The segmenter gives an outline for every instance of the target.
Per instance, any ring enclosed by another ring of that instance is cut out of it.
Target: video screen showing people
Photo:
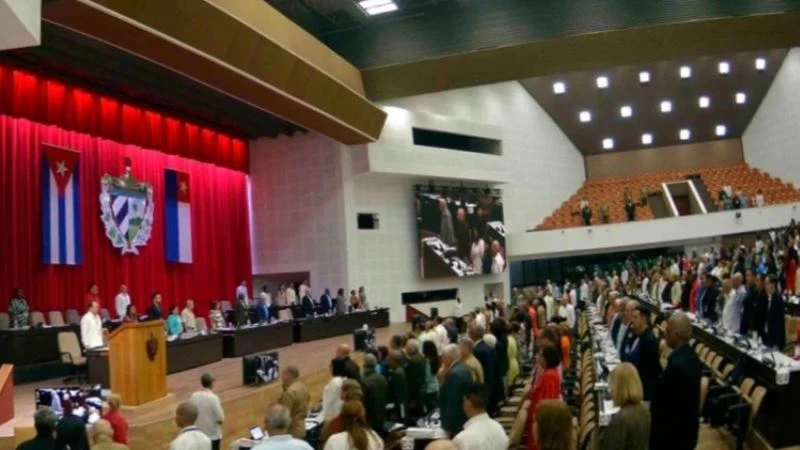
[[[278,352],[270,352],[251,355],[243,358],[243,382],[247,385],[257,385],[274,382],[279,379],[280,373]]]
[[[508,268],[505,246],[505,234],[502,194],[496,190],[425,186],[415,186],[418,235],[420,248],[420,272],[423,279],[450,277],[463,277],[504,273]]]
[[[90,387],[39,388],[35,390],[35,400],[36,408],[47,407],[51,407],[59,418],[66,414],[71,414],[75,416],[80,417],[88,424],[92,424],[101,418],[103,401],[108,398],[108,391],[103,389],[98,385]]]

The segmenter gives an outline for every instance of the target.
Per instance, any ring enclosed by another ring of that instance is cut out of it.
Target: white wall
[[[344,203],[341,163],[341,145],[325,137],[312,133],[298,134],[293,137],[265,138],[250,143],[253,262],[254,274],[309,272],[312,291],[318,297],[327,286],[333,290],[347,287],[347,258],[344,238],[345,234]]]
[[[798,144],[800,140],[800,93],[800,48],[795,48],[789,51],[768,92],[744,133],[742,139],[745,162],[796,185],[800,184],[800,157],[798,157]]]

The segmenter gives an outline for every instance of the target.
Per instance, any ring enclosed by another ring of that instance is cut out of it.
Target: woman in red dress
[[[787,257],[787,262],[785,266],[786,270],[785,278],[786,282],[785,291],[791,294],[795,294],[796,280],[798,265],[798,253],[796,249],[791,245],[788,250]]]
[[[530,393],[530,403],[527,416],[526,429],[528,433],[526,445],[527,450],[538,450],[538,445],[536,444],[532,427],[535,422],[535,414],[536,408],[541,400],[550,399],[561,399],[561,377],[558,368],[561,359],[559,351],[553,345],[547,345],[542,348],[537,363],[537,375]]]

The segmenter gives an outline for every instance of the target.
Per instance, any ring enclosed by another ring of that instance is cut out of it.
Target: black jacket
[[[55,439],[51,436],[37,436],[30,440],[24,442],[17,446],[16,450],[55,450]]]
[[[151,304],[147,311],[147,319],[150,320],[164,320],[163,316],[162,309],[154,304]]]
[[[650,409],[652,420],[649,450],[694,450],[697,444],[699,428],[700,385],[702,366],[700,360],[688,345],[682,345],[673,351],[668,358],[668,364],[659,381]]]
[[[66,449],[68,445],[70,450],[89,450],[89,446],[87,438],[86,427],[83,419],[73,415],[66,415],[57,423],[56,434],[56,441],[55,450],[61,450]]]
[[[356,381],[360,380],[360,369],[357,363],[352,360],[349,356],[344,358],[342,363],[344,367],[345,376],[350,379],[356,380]]]
[[[453,437],[463,429],[463,426],[467,419],[463,409],[463,395],[472,383],[472,377],[469,369],[463,362],[457,362],[446,372],[444,380],[440,388],[439,397],[439,405],[440,411],[441,427]]]
[[[764,341],[767,346],[782,351],[786,344],[786,336],[784,312],[784,303],[782,298],[776,291],[771,297],[768,306],[766,316],[766,330],[765,334],[766,338]]]
[[[389,389],[389,403],[393,403],[395,407],[395,410],[403,420],[407,417],[408,405],[409,401],[408,382],[405,370],[400,365],[389,371],[388,377]]]
[[[655,337],[650,327],[640,336],[631,338],[630,344],[633,350],[627,354],[624,360],[632,363],[636,368],[642,381],[644,401],[652,401],[658,384],[658,380],[661,373],[660,357],[658,340]]]
[[[717,300],[719,296],[719,289],[715,286],[710,287],[706,287],[703,293],[702,304],[702,308],[703,318],[707,319],[713,322],[716,322],[718,318],[718,315],[716,310]]]
[[[754,324],[756,307],[758,299],[758,290],[753,286],[748,286],[746,292],[745,296],[743,299],[743,309],[740,327],[740,333],[744,335],[748,334],[751,330],[757,330],[755,322]]]
[[[487,408],[488,415],[493,415],[496,409],[499,399],[497,399],[494,393],[494,388],[497,384],[499,379],[502,384],[502,380],[498,374],[498,360],[496,352],[491,348],[482,339],[474,346],[473,354],[480,363],[482,367],[484,375],[484,383],[489,387],[490,393],[489,404]]]
[[[421,353],[417,353],[407,359],[406,372],[408,387],[408,397],[409,405],[419,408],[424,404],[426,385],[426,368],[427,360]]]
[[[320,314],[327,314],[333,310],[333,302],[331,296],[325,293],[320,299]]]
[[[386,408],[388,393],[388,383],[386,378],[374,371],[366,373],[362,381],[363,389],[363,402],[368,424],[375,431],[382,432],[386,416]]]
[[[621,318],[621,314],[617,313],[613,316],[611,323],[610,335],[612,339],[612,342],[616,343],[618,334],[622,323]]]
[[[309,317],[313,316],[314,310],[314,303],[310,296],[306,295],[301,298],[302,316],[305,317]]]

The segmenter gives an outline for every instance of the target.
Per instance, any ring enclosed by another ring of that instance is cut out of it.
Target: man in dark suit
[[[635,366],[639,374],[643,388],[644,401],[652,401],[661,371],[658,341],[655,337],[650,326],[650,319],[648,310],[643,305],[638,305],[633,312],[631,325],[635,337],[629,342],[630,346],[623,360],[631,363]]]
[[[408,405],[409,401],[408,382],[405,370],[403,366],[404,356],[401,350],[389,351],[388,360],[388,364],[389,372],[388,376],[389,390],[389,403],[393,404],[392,413],[393,419],[401,423],[406,423],[408,416]]]
[[[30,440],[21,443],[16,450],[51,450],[55,448],[55,442],[54,433],[57,427],[58,419],[52,409],[47,407],[37,410],[34,414],[34,425],[36,432],[36,436]]]
[[[455,344],[458,340],[458,330],[456,322],[453,318],[449,318],[444,321],[444,326],[447,332],[449,342]]]
[[[302,317],[312,317],[314,312],[314,303],[309,294],[308,293],[302,297],[301,302],[301,311]]]
[[[271,314],[270,307],[267,303],[267,298],[258,298],[256,306],[256,311],[259,324],[260,323],[268,323],[270,319]]]
[[[757,276],[753,268],[751,268],[746,270],[745,274],[746,288],[746,293],[743,302],[743,309],[740,326],[740,333],[746,335],[752,331],[758,331],[755,327],[755,313],[759,295],[756,285]]]
[[[667,367],[659,381],[650,409],[652,419],[651,423],[650,450],[693,450],[698,443],[699,425],[700,386],[702,365],[695,353],[688,344],[691,337],[691,321],[683,312],[676,312],[668,320],[666,334],[666,343],[673,350],[668,359]]]
[[[421,417],[424,412],[426,380],[426,365],[428,362],[422,353],[422,347],[420,342],[415,339],[410,339],[407,343],[405,348],[406,356],[406,372],[408,387],[408,392],[409,418]]]
[[[768,302],[767,304],[765,337],[764,342],[766,346],[782,352],[786,344],[786,337],[784,311],[784,303],[782,297],[777,291],[777,281],[775,275],[768,275],[765,280],[765,288]]]
[[[462,430],[467,419],[463,407],[463,398],[468,389],[472,384],[472,377],[469,369],[464,363],[460,362],[461,356],[459,348],[456,344],[448,344],[443,349],[441,359],[442,366],[446,372],[439,393],[439,402],[441,426],[452,438]]]
[[[374,355],[368,354],[364,358],[364,376],[362,381],[363,389],[363,400],[367,421],[370,427],[377,432],[382,433],[386,417],[386,409],[388,394],[388,382],[384,377],[376,372],[377,361]]]
[[[615,299],[614,302],[615,313],[612,317],[610,324],[610,334],[612,342],[617,342],[617,339],[622,322],[623,311],[622,310],[622,303],[621,299]]]
[[[323,294],[320,299],[320,314],[326,314],[330,313],[333,309],[333,302],[330,293],[330,289],[326,288]]]
[[[248,313],[248,306],[246,298],[241,294],[239,294],[234,309],[235,319],[237,327],[241,327],[247,325]]]
[[[719,291],[716,278],[713,275],[709,274],[705,276],[705,289],[702,294],[702,298],[700,302],[702,306],[702,318],[706,319],[712,322],[716,322],[718,318],[718,315],[716,310],[717,300],[719,296]]]
[[[482,339],[485,332],[484,327],[476,323],[470,326],[469,333],[470,338],[476,343],[473,352],[473,354],[480,363],[482,367],[484,375],[484,381],[491,389],[497,385],[498,379],[498,367],[499,365],[497,355],[494,350]],[[499,400],[491,391],[487,411],[491,417],[495,414]]]
[[[151,304],[147,311],[147,320],[162,320],[164,319],[162,310],[161,306],[162,298],[159,293],[153,293],[151,297]]]
[[[361,379],[359,365],[351,359],[350,356],[351,348],[346,344],[340,344],[337,348],[336,355],[336,359],[340,360],[344,370],[345,377],[358,381]]]

